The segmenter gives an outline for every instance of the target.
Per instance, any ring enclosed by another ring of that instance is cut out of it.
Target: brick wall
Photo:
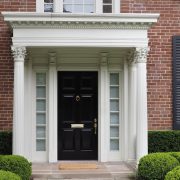
[[[11,57],[11,49],[10,51],[11,43],[11,37],[12,35],[7,25],[3,20],[3,18],[1,14],[0,15],[0,130],[9,130],[12,128],[13,104],[13,68],[14,70],[13,64],[13,60]],[[5,11],[35,11],[35,1],[37,0],[0,0],[0,12]]]
[[[148,70],[148,111],[149,129],[153,130],[162,129],[172,129],[172,67],[172,36],[176,35],[180,35],[180,0],[121,0],[121,12],[126,13],[160,13],[160,17],[159,21],[149,32],[149,43],[151,50],[148,59],[147,72]]]

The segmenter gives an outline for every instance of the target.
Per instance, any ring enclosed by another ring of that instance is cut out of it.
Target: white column
[[[98,123],[99,135],[99,143],[100,141],[99,153],[98,153],[100,158],[98,159],[102,162],[106,162],[107,160],[107,155],[109,148],[109,124],[108,119],[109,121],[108,114],[108,100],[109,102],[108,95],[108,62],[107,53],[101,53],[100,62],[100,112],[99,117],[100,119]]]
[[[26,52],[26,48],[24,47],[12,47],[12,51],[14,59],[14,103],[13,126],[13,154],[20,155],[24,155],[24,138],[25,134],[24,127],[24,64]]]
[[[54,0],[54,6],[53,6],[55,14],[56,13],[63,13],[63,0]]]
[[[136,65],[134,61],[134,58],[133,53],[129,60],[129,117],[128,136],[129,134],[128,139],[129,146],[128,151],[128,159],[129,161],[137,159],[136,158],[136,106],[137,90],[137,76]]]
[[[135,55],[135,60],[137,64],[137,117],[137,153],[136,157],[138,162],[140,158],[147,154],[148,154],[148,128],[147,109],[147,71],[146,66],[147,58],[148,48],[144,47],[146,48],[136,48]]]
[[[49,145],[48,143],[49,149],[49,162],[57,162],[57,78],[56,61],[56,53],[49,53]]]

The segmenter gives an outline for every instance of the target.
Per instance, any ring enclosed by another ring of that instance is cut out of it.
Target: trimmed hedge
[[[0,132],[0,154],[4,155],[8,155],[12,154],[12,132]]]
[[[18,176],[18,175],[8,171],[0,170],[0,180],[21,180],[20,176]]]
[[[31,176],[32,171],[31,167],[31,163],[28,162],[24,157],[16,155],[5,155],[0,157],[0,169],[7,171],[9,171],[19,175],[22,179],[23,180],[29,180]]]
[[[175,167],[174,169],[167,173],[166,177],[165,175],[165,180],[180,180],[180,166]]]
[[[175,167],[179,165],[179,163],[177,159],[167,153],[153,153],[148,155],[147,155],[141,158],[138,167],[138,180],[164,180],[166,174],[170,171]]]
[[[148,136],[148,149],[149,153],[162,152],[176,152],[180,151],[180,131],[149,131]]]
[[[169,152],[171,153],[167,153],[169,154],[177,159],[179,162],[180,164],[180,152]]]

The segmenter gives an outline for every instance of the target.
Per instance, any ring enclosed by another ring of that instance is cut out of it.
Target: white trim
[[[36,12],[40,13],[44,13],[44,0],[36,0]]]

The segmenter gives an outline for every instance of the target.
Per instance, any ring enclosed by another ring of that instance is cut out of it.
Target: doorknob
[[[95,117],[94,122],[94,133],[96,136],[97,132],[97,119]]]
[[[78,94],[76,97],[76,101],[79,102],[80,100],[80,96]]]

